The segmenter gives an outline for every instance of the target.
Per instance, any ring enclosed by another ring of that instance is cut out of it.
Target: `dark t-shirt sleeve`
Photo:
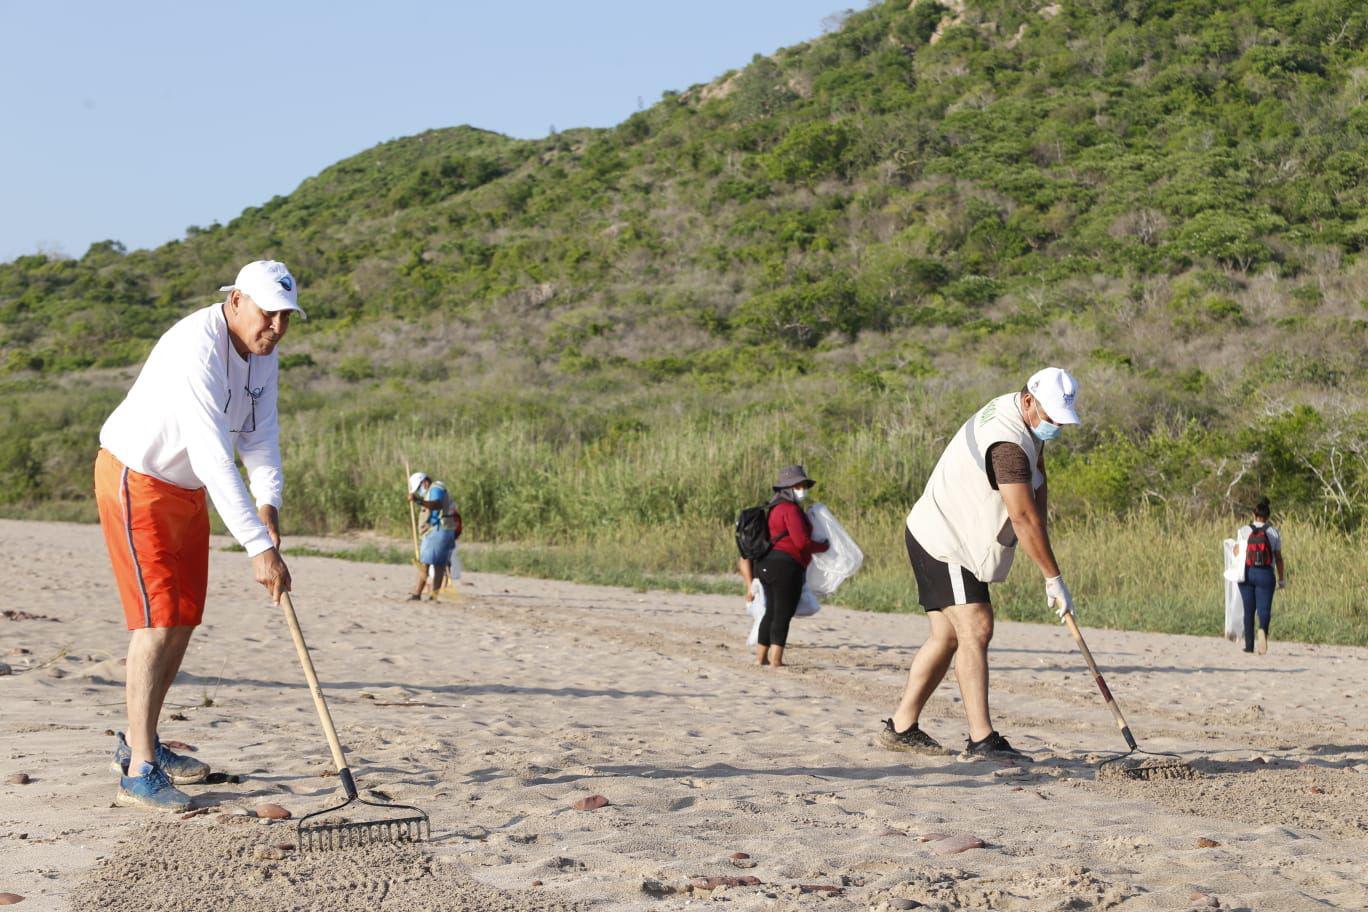
[[[1028,455],[1016,443],[1000,442],[992,445],[988,452],[988,463],[986,468],[990,485],[994,490],[998,490],[1000,484],[1022,483],[1030,484],[1032,480],[1032,470]]]

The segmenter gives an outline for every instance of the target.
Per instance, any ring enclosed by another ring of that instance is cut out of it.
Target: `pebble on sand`
[[[5,892],[0,894],[0,905],[12,905],[24,901],[25,897],[14,893]]]
[[[1219,847],[1221,843],[1207,837],[1199,837],[1196,841],[1196,846],[1200,848],[1208,848]]]
[[[1189,902],[1210,908],[1219,908],[1220,904],[1219,899],[1215,897],[1200,891],[1193,891],[1189,897]]]
[[[7,784],[14,785],[24,785],[29,784],[32,780],[28,773],[19,772],[9,776],[6,780]]]
[[[600,809],[610,804],[609,800],[604,796],[595,794],[587,797],[575,802],[572,806],[575,810],[590,811]]]
[[[0,662],[0,676],[12,675],[12,667],[6,663]]]
[[[930,847],[935,855],[942,856],[956,854],[973,849],[984,848],[985,844],[982,840],[972,836],[955,836],[933,842]]]
[[[256,817],[264,819],[279,820],[288,819],[292,816],[290,811],[277,804],[269,803],[263,803],[255,808]]]
[[[738,851],[733,853],[729,857],[733,860],[740,860],[749,859],[750,855],[747,853]]]

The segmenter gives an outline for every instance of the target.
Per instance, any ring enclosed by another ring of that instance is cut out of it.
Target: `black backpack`
[[[1269,527],[1266,523],[1260,526],[1256,527],[1251,524],[1251,531],[1246,543],[1246,567],[1272,567],[1274,563],[1272,544],[1268,532]]]
[[[769,505],[746,508],[740,512],[735,525],[735,538],[739,553],[742,558],[754,561],[762,560],[772,549],[774,542],[770,541],[768,523]],[[777,538],[782,539],[788,532],[784,532]]]

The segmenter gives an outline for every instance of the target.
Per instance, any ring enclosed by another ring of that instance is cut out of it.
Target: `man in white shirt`
[[[987,650],[993,631],[993,614],[988,585],[1006,580],[1018,542],[1043,574],[1047,605],[1055,609],[1061,620],[1074,609],[1052,549],[1046,525],[1047,493],[1044,459],[1044,443],[1059,436],[1061,426],[1080,423],[1074,405],[1078,384],[1066,370],[1050,367],[1032,374],[1023,390],[992,399],[963,425],[947,447],[906,521],[905,540],[918,585],[919,599],[931,622],[931,633],[914,658],[903,698],[891,719],[885,720],[879,740],[891,749],[943,754],[940,744],[918,727],[921,709],[954,663],[970,733],[965,754],[978,756],[1023,757],[993,726],[989,716]]]
[[[205,781],[208,765],[168,750],[156,735],[160,710],[196,626],[202,621],[207,587],[209,523],[206,493],[228,529],[250,556],[254,578],[277,600],[291,585],[289,572],[279,553],[278,513],[284,488],[278,439],[276,347],[288,329],[291,313],[299,310],[295,280],[279,261],[253,261],[242,268],[224,301],[190,314],[166,332],[153,349],[128,394],[103,425],[95,470],[96,501],[130,636],[126,690],[129,736],[117,735],[114,768],[120,776],[117,804],[172,811],[185,811],[191,800],[174,785]],[[249,473],[251,498],[236,467],[235,449]]]

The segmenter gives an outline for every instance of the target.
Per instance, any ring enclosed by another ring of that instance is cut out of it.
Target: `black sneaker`
[[[879,741],[882,746],[892,750],[908,751],[932,755],[943,755],[947,752],[937,741],[920,729],[918,723],[913,723],[906,731],[897,732],[891,718],[883,721],[884,728],[879,734]]]
[[[1026,760],[1032,759],[1028,755],[1012,747],[1005,737],[1001,736],[997,731],[994,731],[980,741],[968,740],[966,747],[960,756],[966,758],[984,758]]]

